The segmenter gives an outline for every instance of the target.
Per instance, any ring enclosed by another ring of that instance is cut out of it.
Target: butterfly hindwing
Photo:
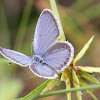
[[[32,72],[38,76],[41,77],[48,79],[54,79],[58,76],[58,72],[52,68],[53,67],[45,63],[43,64],[35,63],[37,64],[31,64],[29,67]]]
[[[68,42],[67,41],[65,42],[58,42],[54,44],[44,53],[43,58],[45,62],[53,66],[54,69],[61,72],[62,71],[67,67],[65,66],[68,66],[71,62],[73,58],[74,54],[74,49],[72,45]]]

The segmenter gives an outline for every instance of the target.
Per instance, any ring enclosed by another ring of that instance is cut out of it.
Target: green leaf
[[[77,55],[73,62],[73,64],[75,64],[82,58],[89,47],[91,43],[93,40],[94,36],[93,35],[91,39],[90,37],[90,39],[85,45],[82,49]]]
[[[84,78],[90,81],[95,83],[100,84],[100,83],[96,78],[89,74],[85,72],[81,71],[79,72],[80,74],[79,75]]]
[[[66,88],[68,91],[71,87],[71,84],[69,80],[66,80],[66,84],[65,82],[66,86]],[[67,95],[67,100],[71,100],[71,92],[66,93]]]
[[[55,95],[59,95],[60,93],[60,95],[65,93],[72,92],[80,91],[87,90],[91,90],[100,88],[100,85],[91,85],[82,87],[78,88],[72,88],[68,90],[66,89],[61,90],[48,93],[41,95],[35,98],[41,98]]]
[[[79,80],[77,76],[75,71],[72,69],[72,78],[73,84],[75,88],[79,88],[80,86]],[[82,98],[81,93],[82,95],[81,91],[77,91],[76,93],[77,97],[78,100],[82,100]]]
[[[39,96],[42,91],[47,85],[51,80],[48,80],[34,90],[27,95],[20,100],[32,100],[37,97]]]
[[[69,70],[69,69],[67,69],[63,71],[61,77],[61,81],[64,81],[66,86],[66,89],[70,89],[71,88],[70,77],[69,73],[70,75]],[[65,94],[67,94],[67,100],[71,100],[71,92]]]
[[[66,40],[65,37],[63,29],[60,18],[56,4],[56,1],[54,0],[50,0],[50,2],[52,9],[56,16],[59,23],[60,27],[61,34],[60,35],[59,40],[64,40],[65,41]]]
[[[100,67],[96,67],[86,66],[82,67],[84,66],[75,66],[75,69],[78,70],[84,71],[90,73],[94,73],[92,72],[96,73],[100,73]]]

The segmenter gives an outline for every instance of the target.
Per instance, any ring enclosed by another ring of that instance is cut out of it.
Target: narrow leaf
[[[66,82],[66,88],[67,90],[71,88],[71,84],[70,81],[68,82]],[[67,95],[67,100],[71,100],[71,92],[66,93]]]
[[[70,74],[68,68],[66,71],[65,69],[63,73],[62,71],[61,81],[64,81],[66,85],[66,89],[70,89],[71,87],[70,79],[69,74]],[[65,94],[67,94],[67,100],[71,100],[71,92]]]
[[[72,78],[73,84],[75,88],[79,88],[80,86],[79,80],[77,76],[75,71],[73,69],[72,71]],[[77,97],[78,100],[82,100],[82,96],[80,95],[82,94],[81,91],[77,91],[76,93]]]
[[[85,67],[81,66],[75,66],[75,69],[78,70],[84,71],[90,73],[94,73],[92,72],[99,73],[100,73],[100,67],[96,67],[86,66]]]
[[[73,62],[73,64],[75,64],[82,58],[89,47],[94,37],[93,35],[92,37],[85,45],[82,49],[77,55]]]
[[[85,72],[81,71],[80,72],[80,76],[90,81],[95,83],[100,84],[100,83],[96,78],[89,74]]]

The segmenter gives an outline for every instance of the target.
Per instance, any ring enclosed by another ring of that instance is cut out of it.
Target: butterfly
[[[64,71],[64,70],[67,66],[71,64],[74,54],[74,48],[71,43],[67,42],[69,41],[62,42],[64,41],[56,41],[58,38],[60,34],[60,30],[59,23],[56,18],[56,17],[53,12],[49,9],[45,8],[47,9],[44,9],[40,15],[40,16],[37,23],[34,36],[34,41],[32,45],[33,45],[34,49],[34,54],[33,54],[30,56],[28,56],[19,52],[12,50],[0,47],[0,51],[1,55],[2,55],[6,58],[7,58],[13,62],[23,67],[25,67],[29,66],[30,70],[35,74],[40,77],[48,79],[53,79],[57,78],[60,72]]]

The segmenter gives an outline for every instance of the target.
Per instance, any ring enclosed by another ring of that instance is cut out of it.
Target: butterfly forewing
[[[0,46],[0,52],[3,56],[7,58],[13,62],[22,66],[27,66],[31,64],[32,63],[32,59],[29,57],[21,53],[17,52],[13,50],[2,48]]]
[[[54,15],[51,10],[47,9],[46,9],[44,10],[43,11],[40,16],[38,21],[37,24],[34,37],[34,50],[35,54],[40,55],[42,55],[51,45],[58,37],[60,32],[58,26],[59,28],[58,23]]]
[[[74,53],[74,49],[72,45],[68,42],[58,42],[56,43],[49,48],[44,54],[43,57],[44,61],[53,66],[54,69],[61,72],[62,71],[66,68],[66,66],[70,65],[71,62],[73,58]]]
[[[29,67],[33,73],[40,77],[42,77],[48,79],[53,79],[57,77],[58,75],[57,71],[52,68],[53,67],[49,65],[45,63],[46,64],[42,64],[36,63],[38,64],[31,64]]]

